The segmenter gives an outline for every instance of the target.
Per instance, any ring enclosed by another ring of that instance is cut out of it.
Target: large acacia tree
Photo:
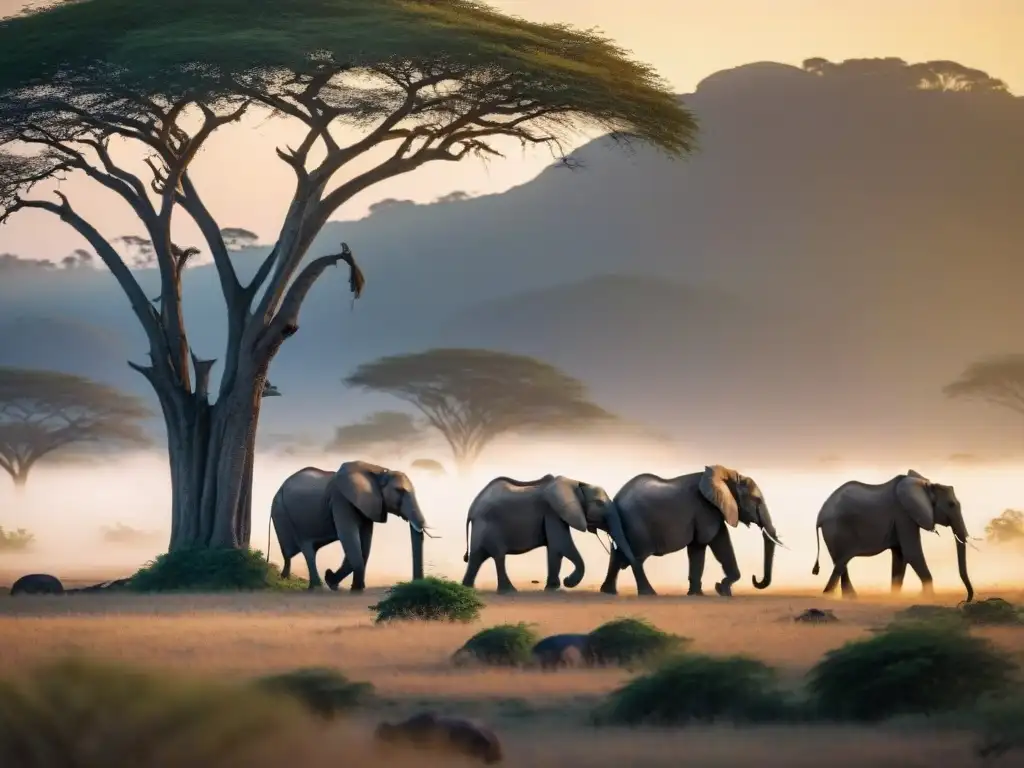
[[[988,402],[1024,415],[1024,354],[1006,354],[981,360],[967,366],[957,379],[943,387],[943,393],[949,398]]]
[[[0,23],[0,200],[3,219],[24,210],[48,211],[78,232],[118,281],[148,339],[148,362],[130,364],[151,382],[165,416],[173,493],[171,549],[239,547],[249,543],[253,446],[264,380],[277,350],[297,330],[302,300],[325,269],[344,259],[353,269],[353,292],[363,285],[350,252],[305,260],[312,241],[338,207],[372,185],[431,163],[498,154],[491,141],[503,135],[560,152],[560,141],[584,126],[644,141],[677,156],[690,151],[696,122],[653,71],[597,33],[509,18],[471,0],[186,0],[65,0]],[[221,230],[189,171],[209,137],[253,109],[303,124],[305,135],[295,146],[278,148],[277,157],[294,171],[295,186],[273,248],[247,284],[240,283]],[[192,218],[206,241],[226,301],[227,344],[220,358],[220,384],[210,380],[215,361],[199,355],[187,335],[182,312],[181,277],[184,259],[172,240],[172,223],[181,216]],[[32,195],[31,188],[67,173],[84,174],[129,204],[152,246],[162,288],[153,304],[114,247],[60,190]],[[116,161],[126,144],[145,157],[149,172],[141,176]],[[383,148],[383,160],[367,170],[351,171],[356,162]],[[360,131],[350,142],[338,133],[339,126]]]

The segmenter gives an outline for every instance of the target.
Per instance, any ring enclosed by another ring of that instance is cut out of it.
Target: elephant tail
[[[812,569],[812,575],[818,575],[820,570],[820,526],[816,526],[816,540],[817,544],[816,553],[816,560]]]
[[[466,550],[464,556],[464,562],[468,563],[469,557],[469,540],[470,524],[471,522],[469,516],[467,516],[466,527]]]

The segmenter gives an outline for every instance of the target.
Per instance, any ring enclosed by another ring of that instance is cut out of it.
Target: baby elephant
[[[585,634],[558,634],[541,639],[531,650],[532,658],[544,669],[552,669],[560,667],[572,667],[584,665],[587,658],[589,636]]]
[[[61,581],[54,576],[47,574],[28,574],[18,579],[12,586],[10,590],[10,596],[22,594],[29,595],[43,594],[52,595],[62,595],[65,591]]]
[[[375,732],[375,738],[383,743],[430,747],[475,758],[487,764],[502,762],[503,757],[501,747],[497,737],[489,727],[477,721],[439,715],[433,712],[423,712],[397,723],[380,722]]]

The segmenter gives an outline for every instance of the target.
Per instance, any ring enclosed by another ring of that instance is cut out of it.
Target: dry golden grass
[[[489,594],[481,622],[470,625],[425,624],[374,626],[368,606],[381,598],[382,590],[372,589],[361,595],[346,593],[170,596],[98,594],[0,599],[0,675],[14,673],[37,662],[75,653],[216,678],[242,678],[311,665],[336,666],[352,679],[372,682],[383,700],[370,717],[396,716],[421,706],[484,717],[495,724],[507,748],[510,766],[677,766],[685,748],[687,766],[818,766],[826,755],[831,768],[869,764],[879,768],[890,766],[972,765],[966,737],[874,728],[701,728],[670,733],[587,729],[581,714],[594,699],[622,683],[630,673],[617,670],[577,670],[554,673],[453,668],[448,657],[482,626],[519,621],[535,622],[540,633],[587,631],[618,616],[644,616],[664,630],[693,638],[695,651],[756,656],[777,667],[794,684],[826,651],[887,622],[895,611],[921,599],[913,588],[899,601],[864,595],[856,602],[841,602],[813,594],[742,594],[731,600],[665,595],[650,599],[575,591],[552,595],[527,592],[505,597]],[[791,617],[810,606],[833,607],[841,622],[813,627],[792,622]],[[1016,653],[1024,652],[1024,629],[992,628],[980,632]],[[938,599],[952,605],[960,596],[951,594]],[[322,749],[330,756],[329,738]]]

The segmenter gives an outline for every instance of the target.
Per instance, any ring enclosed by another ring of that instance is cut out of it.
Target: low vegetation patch
[[[974,711],[974,729],[976,733],[975,754],[983,760],[995,760],[1012,751],[1024,751],[1024,693],[1008,697],[990,697],[981,701]]]
[[[47,664],[20,679],[0,681],[0,765],[24,768],[51,768],[55,766],[210,766],[266,764],[272,754],[286,755],[300,744],[290,742],[290,738],[303,738],[301,710],[263,694],[237,686],[201,685],[126,668],[74,659]]]
[[[178,550],[162,554],[134,574],[127,585],[135,592],[171,592],[175,591],[196,592],[280,590],[306,589],[307,581],[294,577],[283,579],[277,566],[266,561],[263,554],[257,550],[228,549],[224,550]]]
[[[1024,610],[1001,598],[995,597],[979,601],[962,604],[959,610],[966,621],[973,625],[1014,625],[1024,623]]]
[[[268,676],[258,679],[255,684],[270,694],[281,694],[292,698],[313,714],[328,720],[337,715],[356,708],[372,696],[374,687],[369,683],[351,681],[335,669],[316,667],[308,667]]]
[[[1016,663],[985,639],[973,636],[963,627],[923,623],[896,624],[869,639],[850,642],[829,652],[809,673],[809,689],[819,713],[826,718],[872,721],[903,714],[934,714],[969,708],[985,695],[1006,690],[1013,684]]]
[[[399,620],[419,620],[469,623],[478,619],[484,604],[474,589],[444,578],[427,577],[422,579],[399,583],[391,587],[382,601],[369,607],[376,615],[375,624]]]
[[[626,666],[655,663],[662,658],[680,651],[692,640],[663,631],[644,619],[630,618],[619,618],[601,625],[589,634],[587,651],[588,661],[596,665],[613,665]]]
[[[713,722],[717,720],[746,721],[761,721],[779,718],[789,710],[789,704],[776,687],[776,674],[772,668],[757,660],[740,656],[721,658],[696,654],[682,654],[665,662],[651,672],[636,678],[612,693],[593,715],[596,724],[671,726],[684,725],[693,722]]]
[[[485,629],[471,637],[456,653],[454,657],[457,663],[463,663],[468,660],[491,666],[521,666],[531,661],[531,649],[539,639],[532,626],[522,622],[516,624],[503,624]]]
[[[23,528],[8,531],[0,526],[0,554],[8,553],[25,552],[31,550],[35,542],[35,535]]]

